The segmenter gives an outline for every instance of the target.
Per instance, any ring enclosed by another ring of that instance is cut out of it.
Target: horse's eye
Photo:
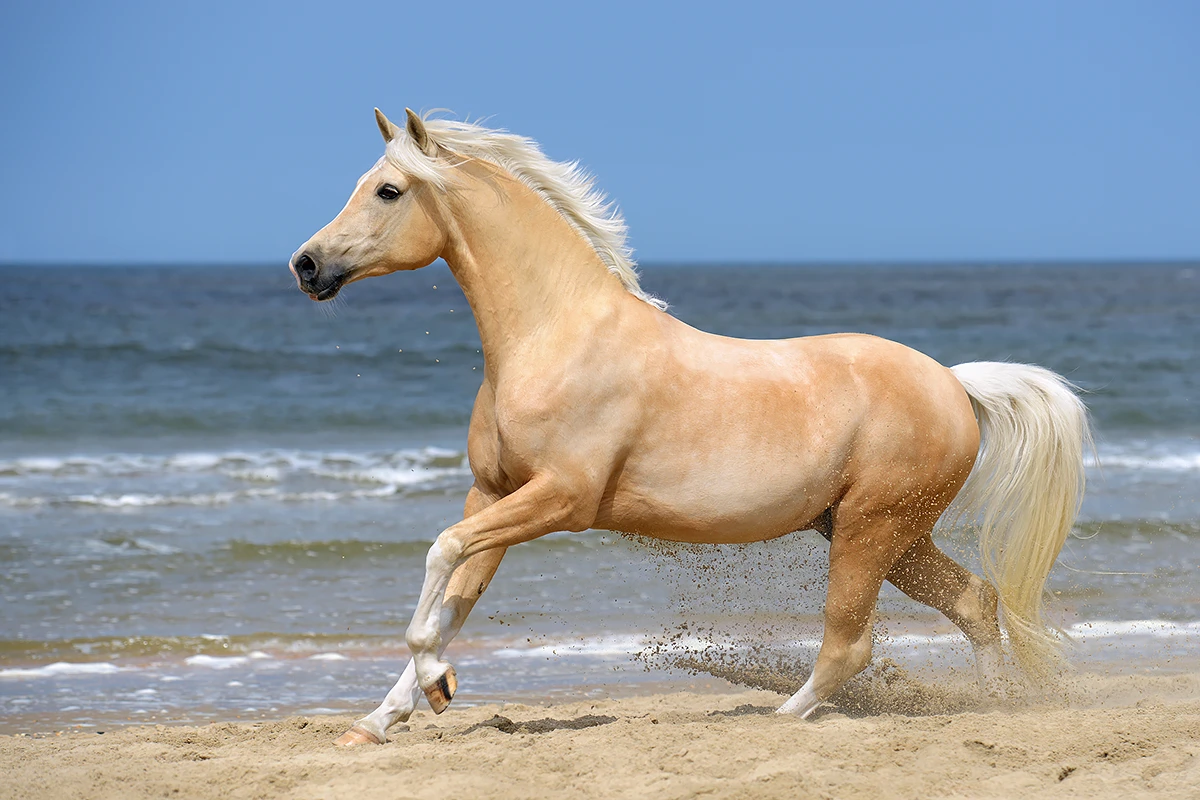
[[[394,200],[402,194],[401,190],[390,184],[384,184],[377,189],[376,195],[384,200]]]

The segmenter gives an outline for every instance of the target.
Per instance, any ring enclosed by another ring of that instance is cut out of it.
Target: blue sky
[[[652,3],[5,3],[0,18],[0,262],[279,262],[340,209],[356,179],[382,152],[371,109],[446,108],[533,137],[556,159],[580,159],[625,211],[640,259],[730,261],[1125,259],[1200,258],[1200,6],[1193,3],[1017,3],[656,4]]]

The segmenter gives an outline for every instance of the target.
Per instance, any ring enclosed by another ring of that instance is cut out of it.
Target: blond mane
[[[556,162],[547,157],[534,140],[499,129],[490,129],[474,123],[435,117],[425,114],[423,119],[430,142],[447,153],[467,158],[485,160],[505,170],[541,196],[590,244],[602,262],[634,296],[659,309],[668,308],[665,302],[648,294],[641,288],[632,251],[627,242],[627,226],[620,212],[595,185],[594,177],[576,162]],[[456,165],[450,160],[429,158],[401,128],[401,132],[387,144],[386,157],[394,166],[415,178],[444,190],[450,183],[449,171]]]

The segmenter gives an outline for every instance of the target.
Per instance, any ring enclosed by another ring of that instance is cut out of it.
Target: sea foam
[[[107,662],[77,663],[67,662],[57,662],[41,667],[0,669],[0,678],[34,678],[57,677],[81,675],[99,675],[115,673],[122,670],[115,665]]]
[[[471,474],[463,452],[434,447],[363,452],[280,450],[178,453],[165,455],[115,454],[97,456],[31,457],[0,461],[0,507],[22,508],[53,507],[88,507],[121,510],[174,506],[212,507],[257,501],[288,503],[330,502],[384,498],[408,492],[453,488],[465,490]],[[191,491],[170,491],[183,484]]]

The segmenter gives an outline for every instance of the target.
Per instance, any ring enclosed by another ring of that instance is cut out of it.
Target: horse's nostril
[[[315,276],[317,269],[316,262],[307,254],[302,254],[294,263],[294,268],[298,276],[302,279],[310,279]]]

